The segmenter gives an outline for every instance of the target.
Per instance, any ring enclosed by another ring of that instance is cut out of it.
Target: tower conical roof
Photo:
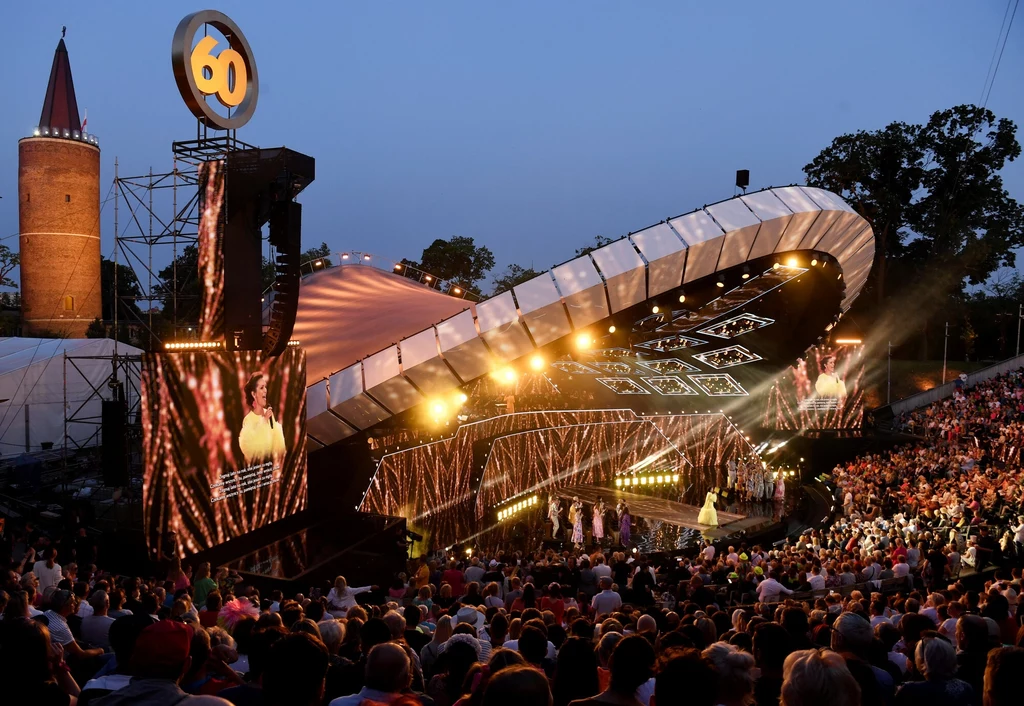
[[[40,127],[53,127],[72,130],[81,130],[81,124],[67,49],[63,37],[56,48],[39,124]]]

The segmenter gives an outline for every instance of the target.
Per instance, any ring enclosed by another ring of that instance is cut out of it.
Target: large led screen
[[[810,348],[796,364],[779,375],[769,391],[765,420],[766,427],[784,430],[823,429],[855,429],[861,427],[863,415],[863,398],[862,381],[864,370],[862,347],[858,346],[819,346]]]
[[[305,355],[301,349],[291,347],[280,356],[265,359],[259,351],[198,351],[151,354],[144,357],[142,379],[144,474],[143,492],[145,529],[150,548],[159,547],[173,530],[178,551],[187,554],[207,549],[306,508]]]

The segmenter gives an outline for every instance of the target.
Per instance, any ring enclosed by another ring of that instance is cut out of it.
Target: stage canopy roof
[[[94,389],[101,391],[108,400],[111,394],[105,383],[112,373],[111,359],[115,343],[112,339],[44,339],[5,337],[0,340],[0,457],[9,457],[29,451],[40,451],[42,443],[51,442],[56,449],[63,445],[65,412],[65,375],[64,354],[75,358],[75,369],[69,368],[67,376],[67,397],[68,413],[78,418],[95,417],[97,424],[70,424],[68,434],[78,446],[93,445],[99,441],[98,424],[101,413],[101,399],[94,395]],[[141,355],[141,349],[118,343],[118,354],[128,356]]]

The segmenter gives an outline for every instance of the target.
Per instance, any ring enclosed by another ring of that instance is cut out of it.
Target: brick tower
[[[19,214],[23,335],[30,336],[49,332],[72,338],[83,338],[91,321],[101,316],[100,179],[100,152],[97,139],[82,130],[66,45],[62,37],[56,49],[39,123],[32,136],[19,140]]]

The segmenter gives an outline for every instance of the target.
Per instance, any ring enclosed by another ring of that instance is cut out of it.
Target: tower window
[[[63,306],[64,311],[74,311],[74,297],[70,295],[64,297]]]
[[[66,202],[69,203],[71,202],[71,196],[68,194],[66,194],[65,199]]]
[[[26,195],[26,202],[30,202],[31,200],[31,196],[30,192],[27,192]]]

